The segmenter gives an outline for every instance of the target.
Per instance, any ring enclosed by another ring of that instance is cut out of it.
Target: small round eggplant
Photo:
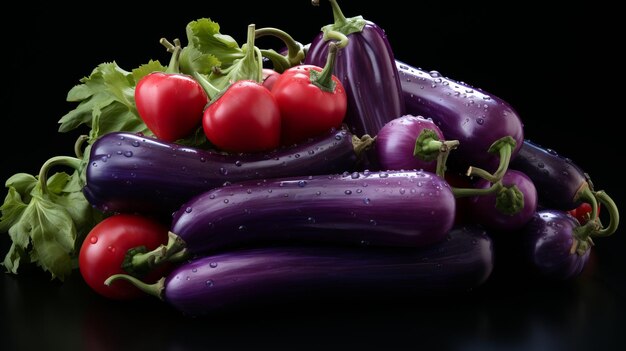
[[[519,171],[508,169],[504,175],[501,182],[504,187],[500,192],[494,194],[478,196],[472,198],[470,209],[471,209],[473,220],[490,229],[496,231],[514,231],[520,229],[531,220],[537,209],[537,191],[531,179],[526,175]],[[481,179],[476,182],[475,187],[479,189],[488,189],[492,184],[486,180]],[[512,191],[511,187],[515,187],[518,191]],[[520,198],[510,199],[511,196]]]
[[[527,259],[534,271],[547,278],[565,280],[574,278],[582,272],[589,258],[592,243],[585,233],[587,226],[593,225],[592,221],[582,227],[575,218],[565,212],[558,210],[541,210],[536,213],[531,220],[524,228],[521,234],[522,245]]]
[[[374,147],[377,161],[380,165],[381,170],[402,170],[419,169],[435,173],[437,166],[436,157],[425,159],[415,156],[414,153],[417,139],[424,130],[430,130],[432,134],[432,139],[438,141],[443,140],[443,135],[440,129],[436,126],[432,120],[421,116],[405,115],[388,122],[382,127],[376,136]]]
[[[147,285],[129,275],[115,275],[106,280],[108,284],[117,279],[128,279],[145,292],[159,297],[182,314],[192,316],[203,316],[219,310],[230,310],[253,306],[265,306],[282,303],[286,300],[307,301],[319,301],[319,297],[333,299],[360,296],[370,299],[388,299],[401,296],[430,296],[446,294],[462,294],[480,286],[489,278],[493,269],[493,251],[491,238],[479,226],[454,227],[442,242],[422,248],[405,248],[314,246],[287,246],[239,249],[202,257],[181,264],[156,284]]]

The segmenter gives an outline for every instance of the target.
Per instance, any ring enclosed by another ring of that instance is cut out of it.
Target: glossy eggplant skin
[[[534,272],[546,278],[564,280],[571,279],[581,274],[589,259],[590,249],[581,254],[577,252],[570,252],[575,239],[573,235],[575,229],[580,225],[576,219],[565,212],[557,210],[540,210],[533,217],[521,233],[526,257]]]
[[[240,246],[285,242],[327,243],[357,246],[390,246],[419,247],[442,241],[453,225],[455,214],[455,199],[449,186],[445,181],[433,173],[422,171],[390,171],[386,172],[359,172],[331,175],[286,178],[235,183],[206,192],[191,199],[175,213],[170,230],[184,241],[190,253],[199,254]]]
[[[316,302],[320,298],[347,298],[351,300],[358,297],[388,301],[395,296],[425,296],[462,294],[480,286],[489,278],[493,268],[493,252],[491,238],[478,226],[454,227],[440,243],[421,248],[362,247],[354,248],[331,246],[286,246],[238,249],[201,257],[179,265],[166,277],[161,295],[166,302],[184,315],[201,316],[212,312],[284,303],[285,299],[300,302]]]
[[[457,149],[452,152],[448,160],[450,168],[463,172],[470,166],[480,167],[490,172],[496,171],[499,161],[499,155],[487,152],[491,145],[500,138],[510,136],[517,142],[512,154],[513,159],[522,145],[524,134],[522,121],[517,112],[506,102],[494,95],[460,82],[445,77],[436,71],[426,71],[397,60],[396,61],[406,106],[406,112],[415,115],[431,118],[439,127],[447,140],[458,140],[460,144]]]
[[[334,68],[334,75],[338,77],[344,87],[348,100],[348,107],[344,121],[349,127],[351,132],[359,137],[365,134],[375,136],[385,123],[405,114],[405,105],[395,61],[394,53],[383,29],[373,22],[365,20],[365,24],[362,30],[347,35],[349,41],[347,46],[338,50]],[[311,41],[304,63],[322,67],[326,64],[328,52],[328,41],[324,40],[324,36],[322,32]]]
[[[570,159],[560,155],[552,149],[545,148],[529,140],[524,140],[522,147],[516,158],[511,161],[510,167],[523,172],[531,178],[537,189],[539,197],[539,202],[543,207],[567,211],[575,208],[581,204],[577,199],[579,191],[584,186],[589,184],[589,177],[585,172]]]
[[[179,145],[136,134],[123,132],[110,133],[98,139],[92,146],[90,152],[90,160],[86,173],[86,182],[83,192],[87,200],[95,207],[105,212],[128,212],[165,214],[169,216],[191,197],[211,189],[224,185],[224,183],[255,179],[293,176],[305,174],[324,174],[349,170],[355,165],[356,157],[351,134],[345,130],[335,130],[300,144],[261,154],[224,154]]]

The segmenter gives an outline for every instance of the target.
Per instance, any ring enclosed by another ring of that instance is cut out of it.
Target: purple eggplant
[[[178,311],[189,316],[203,316],[219,310],[230,310],[244,307],[269,305],[290,299],[312,302],[321,297],[330,299],[344,297],[389,298],[401,296],[430,296],[446,294],[462,294],[480,286],[489,278],[493,268],[493,256],[492,241],[484,231],[476,226],[453,228],[440,243],[421,248],[362,247],[354,248],[331,246],[288,246],[238,249],[201,257],[180,265],[154,285],[148,285],[128,275],[115,275],[106,280],[108,284],[117,279],[128,279],[146,292],[161,298]]]
[[[437,164],[436,157],[421,158],[414,155],[417,140],[424,130],[429,130],[431,140],[439,141],[444,139],[441,131],[433,121],[422,116],[404,115],[388,122],[381,128],[377,135],[373,149],[376,155],[376,159],[382,170],[395,170],[420,169],[431,172],[435,172]],[[435,154],[438,154],[438,147],[436,147]]]
[[[563,211],[557,210],[542,210],[535,213],[531,220],[521,233],[522,246],[528,261],[535,272],[547,278],[564,280],[574,278],[582,272],[589,258],[592,243],[588,231],[588,225],[581,226],[575,218]]]
[[[471,212],[472,220],[493,231],[516,231],[520,229],[530,221],[537,209],[537,191],[531,179],[523,173],[515,170],[508,169],[502,178],[501,183],[505,188],[494,194],[473,197],[469,206]],[[474,186],[479,189],[485,189],[491,187],[491,183],[483,179],[479,179]],[[510,197],[514,197],[513,202]]]
[[[593,208],[595,200],[588,191],[593,190],[588,173],[586,173],[570,159],[560,155],[555,151],[541,146],[525,139],[518,155],[511,162],[511,168],[524,172],[532,179],[536,186],[539,196],[539,202],[543,207],[567,211],[578,207],[582,201],[590,202]]]
[[[375,136],[385,123],[405,114],[404,98],[402,92],[393,52],[385,33],[378,25],[359,16],[350,18],[344,16],[335,0],[330,0],[334,15],[335,23],[322,28],[322,32],[313,39],[308,48],[305,58],[304,63],[324,67],[328,56],[328,40],[339,40],[341,48],[338,52],[335,63],[334,74],[342,81],[348,100],[348,109],[344,121],[349,127],[352,133],[359,136],[366,135]],[[314,0],[314,5],[320,1]]]
[[[450,168],[463,172],[470,166],[483,168],[489,172],[495,172],[497,168],[503,173],[508,165],[508,158],[514,158],[522,146],[524,134],[522,121],[515,110],[507,103],[494,95],[460,82],[445,77],[436,71],[428,72],[396,60],[398,70],[405,101],[407,113],[431,118],[439,127],[446,139],[460,141],[457,150],[450,154],[449,163]],[[503,155],[504,148],[495,153],[489,151],[493,144],[504,138],[512,138],[509,154]]]
[[[239,246],[282,242],[314,242],[350,245],[415,247],[429,245],[443,240],[453,225],[455,214],[455,200],[449,185],[435,174],[421,171],[392,171],[388,172],[357,172],[340,175],[311,176],[241,182],[211,190],[193,198],[176,212],[169,231],[181,239],[189,253],[198,254]]]
[[[257,154],[223,154],[179,145],[136,134],[121,132],[111,133],[100,138],[92,145],[90,152],[90,162],[86,172],[86,183],[83,192],[87,200],[95,207],[105,212],[130,212],[170,214],[178,209],[183,202],[196,195],[227,183],[252,179],[285,177],[306,174],[322,174],[342,172],[354,168],[357,157],[351,134],[347,130],[329,131],[324,135],[297,145],[281,148],[269,153]]]

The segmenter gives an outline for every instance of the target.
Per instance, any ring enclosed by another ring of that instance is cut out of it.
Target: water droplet
[[[315,223],[316,222],[314,218],[313,217],[309,217],[308,216],[307,221],[311,223]]]
[[[218,265],[218,263],[216,262],[210,262],[209,264],[210,268],[216,268]]]
[[[236,160],[238,161],[235,161],[235,166],[240,167],[242,166],[242,162],[240,160]]]
[[[214,282],[211,280],[207,280],[205,284],[206,284],[207,287],[212,287],[214,286]]]
[[[318,196],[321,195],[321,191],[317,191],[315,194]]]
[[[133,140],[131,143],[132,146],[134,147],[138,147],[140,146],[140,142],[136,140]]]
[[[441,73],[435,70],[433,70],[429,72],[430,76],[434,78],[440,77],[443,75],[439,74]]]
[[[369,197],[368,199],[367,197],[363,199],[364,204],[370,204],[371,201]]]
[[[223,201],[225,204],[229,203],[229,200],[228,199],[224,199]]]
[[[294,156],[295,158],[299,158],[300,156],[299,152],[298,154],[297,152]]]
[[[360,176],[361,175],[357,172],[353,172],[351,175],[351,178],[354,179],[358,179]]]
[[[215,195],[214,194],[210,194],[209,197],[211,199],[215,199]]]
[[[359,188],[359,189],[356,190],[357,193],[362,193],[363,190]]]
[[[381,172],[379,175],[380,178],[386,178],[390,175],[386,172]]]
[[[477,118],[476,120],[477,124],[482,125],[484,124],[484,119],[482,118]]]
[[[225,168],[224,167],[220,167],[219,171],[221,175],[226,175],[228,174],[228,170]]]
[[[552,149],[549,148],[545,150],[547,151],[547,152],[552,155],[556,155],[554,156],[558,155],[556,151]]]
[[[422,187],[423,185],[424,184],[420,181],[418,181],[417,184],[418,187]]]
[[[92,166],[95,167],[97,167],[97,163],[96,162],[92,162]]]
[[[109,252],[114,253],[115,253],[116,249],[114,246],[108,246],[107,249]]]
[[[399,191],[400,194],[405,194],[406,190],[403,188],[402,187]]]
[[[200,162],[204,162],[202,163],[206,162],[206,158],[205,157],[201,157],[200,160]]]
[[[238,228],[239,231],[245,231],[247,229],[246,226],[242,225],[241,224]]]
[[[307,184],[308,183],[304,180],[302,180],[298,181],[298,187],[302,187],[301,188],[306,186]]]
[[[96,244],[98,240],[98,237],[96,236],[91,236],[89,242],[92,244]]]
[[[192,207],[187,207],[185,210],[186,213],[191,213],[192,211]]]
[[[122,154],[126,157],[132,157],[133,155],[132,151],[126,151]]]
[[[540,162],[536,165],[540,168],[544,168],[545,167],[544,163]]]
[[[197,268],[193,268],[192,271],[192,272],[196,273],[197,272]]]
[[[345,193],[347,195],[351,195],[352,193],[352,191],[350,190],[345,190],[344,194]]]
[[[369,222],[370,224],[375,226],[376,224],[377,226],[377,222],[375,220],[371,219]]]
[[[252,192],[252,190],[251,189],[247,189],[246,192],[247,194],[251,194]]]
[[[360,243],[360,245],[365,246],[371,245],[370,244],[370,242],[366,240],[361,240]]]

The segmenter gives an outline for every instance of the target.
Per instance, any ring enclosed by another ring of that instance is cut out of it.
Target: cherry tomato
[[[104,281],[113,274],[128,273],[122,268],[122,264],[129,249],[145,246],[147,250],[152,250],[162,244],[166,244],[168,239],[168,228],[156,221],[139,215],[123,214],[118,214],[106,218],[95,226],[87,235],[81,247],[79,254],[79,270],[85,282],[97,293],[108,298],[122,300],[138,298],[145,295],[137,288],[128,282],[120,280],[114,282],[109,286],[104,285]],[[167,267],[162,266],[149,273],[142,280],[149,283],[153,283],[163,275]]]
[[[251,80],[241,80],[228,87],[224,93],[209,105],[205,110],[203,118],[203,127],[207,139],[218,148],[224,151],[244,153],[266,151],[279,147],[281,123],[280,111],[271,92],[260,84]]]
[[[154,133],[157,138],[170,142],[187,137],[200,126],[204,108],[209,100],[205,91],[196,80],[189,76],[183,74],[158,72],[154,72],[143,77],[137,84],[134,95],[137,111],[148,128]]]
[[[577,208],[567,211],[567,212],[578,220],[581,225],[583,225],[589,221],[591,215],[592,209],[591,205],[589,203],[583,202]],[[598,205],[598,216],[600,212],[600,205]]]
[[[273,85],[272,92],[279,107],[282,120],[281,143],[285,145],[296,143],[321,134],[333,128],[339,128],[345,116],[347,108],[347,97],[343,85],[336,76],[332,76],[334,87],[331,92],[324,90],[312,83],[310,70],[321,72],[323,68],[313,65],[300,65],[289,68],[281,74]]]

